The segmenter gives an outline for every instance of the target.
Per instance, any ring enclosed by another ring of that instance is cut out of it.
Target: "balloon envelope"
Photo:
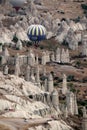
[[[10,2],[15,9],[18,10],[26,3],[26,0],[10,0]]]
[[[40,25],[31,25],[28,30],[28,33],[27,34],[30,40],[33,41],[38,42],[42,40],[46,39],[46,30],[44,26]]]

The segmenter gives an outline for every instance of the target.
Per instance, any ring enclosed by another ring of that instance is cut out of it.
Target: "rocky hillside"
[[[7,0],[5,4],[0,4],[0,120],[1,128],[5,126],[12,130],[74,130],[82,130],[81,123],[80,119],[78,119],[78,112],[77,95],[79,100],[83,100],[83,98],[87,99],[86,95],[87,71],[87,18],[81,5],[86,3],[86,1],[78,1],[44,0],[35,0],[33,1],[27,0],[27,5],[25,5],[17,12]],[[31,24],[40,24],[44,26],[47,30],[46,39],[40,43],[38,47],[34,46],[33,45],[27,35],[28,29]],[[80,114],[82,114],[82,107],[80,103]],[[84,90],[82,94],[82,89]],[[80,88],[84,86],[84,88]]]
[[[32,83],[30,82],[26,82],[25,80],[12,75],[4,76],[0,71],[0,124],[6,125],[9,119],[9,123],[8,124],[12,126],[12,125],[11,122],[12,121],[14,124],[15,119],[16,120],[16,122],[19,117],[20,119],[20,122],[23,122],[23,119],[21,119],[22,118],[30,120],[31,119],[33,119],[29,125],[29,126],[32,125],[32,124],[34,125],[39,123],[39,124],[47,122],[50,122],[47,125],[49,126],[51,130],[53,130],[55,126],[55,130],[57,130],[57,126],[60,130],[62,130],[62,128],[66,128],[67,130],[71,130],[71,128],[61,119],[58,121],[54,121],[55,120],[51,118],[51,114],[52,115],[54,116],[56,113],[56,116],[60,113],[54,110],[47,105],[41,102],[43,101],[39,100],[41,101],[38,101],[38,97],[40,97],[44,95],[44,91],[43,91]],[[34,129],[38,129],[43,130],[42,129],[47,126],[39,126]],[[1,118],[4,117],[8,117],[8,119]],[[12,116],[14,119],[14,120],[12,120],[11,119]],[[27,120],[27,126],[28,125],[28,121]],[[45,119],[41,118],[44,117],[45,117]],[[5,120],[5,124],[4,124],[4,120]],[[15,127],[15,125],[13,125],[13,127]],[[27,130],[31,130],[30,128]],[[53,121],[49,121],[50,120],[51,120]],[[35,119],[36,117],[36,121]],[[39,119],[40,118],[42,119]]]

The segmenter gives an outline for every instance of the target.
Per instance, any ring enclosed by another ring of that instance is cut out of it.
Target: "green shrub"
[[[68,82],[73,81],[74,81],[74,75],[68,75],[67,80]]]
[[[18,39],[16,35],[15,36],[14,34],[13,39],[12,41],[16,43],[18,42]]]
[[[78,108],[78,114],[81,118],[83,115],[83,113],[81,108]]]
[[[80,17],[79,16],[75,19],[73,20],[77,23],[80,22]]]
[[[81,4],[82,9],[87,10],[87,4]]]
[[[76,92],[75,87],[73,83],[68,83],[69,90],[74,93]]]
[[[27,47],[34,45],[33,44],[33,43],[29,41],[27,42],[26,43]]]
[[[3,43],[0,43],[0,47],[2,44]]]
[[[56,82],[54,82],[54,86],[58,86],[58,83]]]
[[[41,50],[44,49],[44,46],[40,45],[40,48]]]
[[[62,45],[67,46],[68,46],[68,41],[67,43],[65,39],[62,43]]]
[[[16,46],[16,50],[19,50],[18,46],[17,48]]]

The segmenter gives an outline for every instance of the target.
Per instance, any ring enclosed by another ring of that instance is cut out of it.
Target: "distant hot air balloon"
[[[38,44],[40,41],[46,39],[46,30],[44,26],[36,24],[33,24],[32,26],[31,24],[28,30],[28,33],[27,34],[30,40],[33,42]]]
[[[26,2],[27,4],[26,0],[10,0],[10,2],[14,9],[15,7],[16,11],[18,11]]]

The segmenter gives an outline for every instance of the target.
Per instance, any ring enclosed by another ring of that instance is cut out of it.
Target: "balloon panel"
[[[46,39],[46,35],[38,36],[35,35],[31,36],[33,35],[28,35],[29,39],[32,41],[40,41]]]
[[[10,2],[13,6],[14,7],[20,7],[27,1],[25,0],[10,0]]]
[[[45,39],[46,37],[46,31],[45,27],[44,27],[41,25],[31,25],[28,30],[28,36],[31,41],[40,41]]]

